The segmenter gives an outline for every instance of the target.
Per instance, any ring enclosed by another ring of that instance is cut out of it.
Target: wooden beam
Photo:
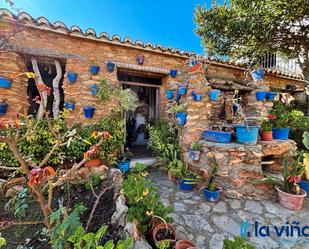
[[[160,88],[163,86],[161,85],[157,85],[144,83],[132,82],[123,81],[119,81],[121,83],[119,84],[127,85],[140,86],[151,87],[156,88]]]

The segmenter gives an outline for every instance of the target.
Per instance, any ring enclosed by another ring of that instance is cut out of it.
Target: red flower
[[[299,176],[293,175],[291,175],[287,177],[288,182],[297,184],[301,181],[301,177]]]
[[[275,120],[277,118],[275,114],[270,113],[268,116],[269,119],[271,120]]]
[[[33,100],[35,103],[39,104],[40,102],[40,96],[36,96]]]
[[[28,184],[31,188],[32,187],[37,184],[41,184],[46,178],[55,174],[55,173],[54,169],[50,166],[48,166],[44,168],[40,168],[31,170],[28,176]]]

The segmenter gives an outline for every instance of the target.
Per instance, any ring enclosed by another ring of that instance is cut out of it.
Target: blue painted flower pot
[[[309,198],[309,181],[305,180],[301,180],[301,183],[300,181],[299,185],[307,194],[307,196],[305,197]]]
[[[253,70],[251,73],[251,75],[254,81],[258,81],[259,80],[264,79],[265,75],[265,69],[261,68],[262,69]]]
[[[171,90],[166,90],[166,98],[169,99],[173,99],[174,95],[174,92]]]
[[[209,93],[209,97],[211,101],[217,101],[221,92],[220,90],[214,89],[212,90],[210,90]]]
[[[111,62],[107,62],[106,65],[107,71],[111,73],[112,72],[113,72],[115,67],[115,63]]]
[[[266,100],[273,101],[277,95],[277,93],[275,92],[267,92],[266,96]]]
[[[215,191],[210,191],[206,188],[204,188],[202,189],[204,198],[208,201],[213,202],[217,202],[219,200],[221,193],[221,189],[217,188],[217,190]]]
[[[179,180],[179,186],[181,190],[185,191],[189,191],[193,189],[193,186],[194,184],[192,179],[183,179]]]
[[[84,110],[84,114],[86,118],[92,118],[94,114],[95,108],[96,107],[90,106],[86,106],[82,109]]]
[[[187,92],[187,85],[184,84],[180,84],[178,87],[178,94],[183,95],[185,95]]]
[[[189,66],[192,67],[200,63],[198,60],[190,60],[189,62]]]
[[[170,75],[173,79],[174,78],[177,76],[177,70],[172,69],[171,71],[170,69]]]
[[[263,91],[257,91],[256,94],[256,98],[258,101],[262,101],[266,99],[266,96],[267,92]]]
[[[100,67],[96,65],[92,65],[90,69],[91,74],[96,75],[97,75],[100,69]]]
[[[65,107],[66,109],[75,110],[75,103],[73,103],[66,101],[65,103]]]
[[[239,143],[250,144],[256,144],[258,139],[258,135],[259,127],[257,126],[253,126],[239,125],[241,126],[236,126],[236,134],[237,140]]]
[[[201,94],[192,93],[194,94],[192,94],[194,101],[198,102],[201,101],[202,101],[203,97]]]
[[[125,160],[127,161],[118,161],[118,167],[120,170],[120,171],[124,173],[125,172],[129,172],[130,168],[130,160]]]
[[[90,91],[92,95],[96,95],[98,91],[98,86],[95,84],[90,86]]]
[[[7,112],[8,107],[8,103],[0,103],[0,116],[4,116]]]
[[[189,152],[189,157],[190,157],[192,161],[198,161],[200,160],[200,156],[201,152],[199,151],[194,150],[190,149]]]
[[[273,137],[274,139],[287,140],[289,136],[290,128],[274,128],[272,129],[273,135]]]
[[[217,131],[211,130],[206,130],[203,132],[203,136],[205,140],[214,142],[225,143],[229,143],[231,142],[232,132]]]
[[[176,113],[175,118],[176,116],[176,124],[184,126],[186,124],[186,120],[187,114],[185,113]]]
[[[76,73],[71,72],[67,74],[68,79],[70,83],[75,83],[77,79],[77,75],[78,77],[77,73]]]
[[[0,87],[3,88],[9,89],[10,88],[12,83],[11,80],[3,77],[0,77]]]

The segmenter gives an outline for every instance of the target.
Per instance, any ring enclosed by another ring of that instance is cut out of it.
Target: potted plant
[[[308,151],[307,151],[303,153],[303,170],[302,175],[303,177],[299,185],[307,194],[307,199],[309,196],[309,155]],[[303,143],[307,150],[309,150],[309,135],[308,131],[305,131],[303,135]]]
[[[6,99],[3,99],[1,103],[0,101],[0,116],[4,116],[7,112],[8,107],[8,103],[7,103]]]
[[[189,151],[189,155],[192,161],[199,161],[200,157],[200,154],[203,148],[203,145],[198,141],[194,141],[196,142],[193,142]]]
[[[170,169],[173,175],[177,177],[178,180],[179,178],[179,186],[181,190],[186,191],[191,191],[196,184],[200,182],[201,178],[196,174],[188,169],[188,165],[183,162],[182,160],[178,159],[177,162],[176,167]]]
[[[208,177],[207,186],[203,188],[201,188],[201,191],[203,191],[203,195],[206,200],[212,202],[216,202],[219,200],[221,193],[221,189],[217,187],[214,181],[215,179],[215,174],[217,173],[218,167],[217,163],[214,161],[212,169]]]
[[[291,116],[290,112],[287,112],[286,111],[279,113],[278,111],[276,116],[274,113],[270,114],[270,117],[271,121],[273,124],[272,133],[273,131],[273,138],[276,139],[287,140],[289,136],[290,128],[288,127],[290,124],[291,120]]]
[[[167,248],[173,248],[173,247],[176,242],[176,230],[171,224],[165,223],[161,223],[154,227],[154,228],[152,232],[152,236],[153,240],[156,245],[162,243],[169,243],[169,247]]]
[[[101,68],[97,65],[93,65],[90,67],[90,71],[92,73],[90,74],[97,75],[100,69]]]
[[[90,91],[92,95],[96,95],[98,92],[98,85],[96,84],[94,84],[90,86]]]
[[[127,150],[119,157],[118,162],[118,167],[121,171],[122,172],[129,172],[130,168],[131,157],[132,158],[134,156],[132,152],[128,150]]]
[[[279,203],[285,208],[297,211],[301,210],[303,205],[304,198],[306,197],[307,193],[298,185],[301,180],[301,174],[302,170],[299,164],[299,159],[295,160],[289,166],[289,161],[286,156],[283,163],[284,169],[283,167],[282,177],[270,176],[266,176],[265,178],[258,180],[252,182],[255,184],[270,184],[274,185],[276,190],[277,190],[279,199]]]
[[[261,125],[260,132],[260,136],[263,142],[264,141],[271,141],[272,139],[272,125],[269,119],[264,119]]]
[[[75,102],[74,98],[70,97],[65,101],[65,108],[71,110],[75,110]]]
[[[77,79],[77,75],[78,77],[77,73],[71,72],[70,71],[67,75],[68,79],[70,83],[75,83]]]
[[[176,245],[175,249],[198,249],[191,241],[185,240],[180,240],[176,242]]]
[[[110,72],[110,73],[114,71],[115,65],[116,64],[110,61],[106,63],[106,67],[108,72]]]
[[[170,69],[170,74],[172,78],[175,78],[177,75],[177,70],[173,69],[171,71]]]
[[[186,124],[186,119],[187,115],[186,111],[187,109],[187,104],[173,104],[169,105],[169,112],[174,113],[175,115],[176,120],[176,124],[183,126]]]
[[[93,118],[94,113],[95,109],[95,107],[93,106],[86,106],[82,109],[84,110],[84,114],[86,118]]]
[[[11,87],[12,81],[9,79],[4,77],[0,77],[0,87],[2,88],[9,89]]]
[[[212,101],[216,101],[218,100],[221,93],[221,91],[216,89],[211,89],[213,90],[210,90],[208,95],[210,100]]]

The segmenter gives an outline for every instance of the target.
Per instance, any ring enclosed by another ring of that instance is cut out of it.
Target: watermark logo
[[[266,225],[261,223],[257,221],[255,221],[251,223],[247,220],[245,220],[240,226],[240,236],[245,237],[271,237],[271,235],[273,235],[279,238],[284,237],[288,237],[292,238],[295,237],[299,238],[300,237],[304,237],[308,238],[309,236],[309,226],[307,225],[303,225],[298,221],[292,221],[291,224],[288,220],[285,224],[281,225]]]

